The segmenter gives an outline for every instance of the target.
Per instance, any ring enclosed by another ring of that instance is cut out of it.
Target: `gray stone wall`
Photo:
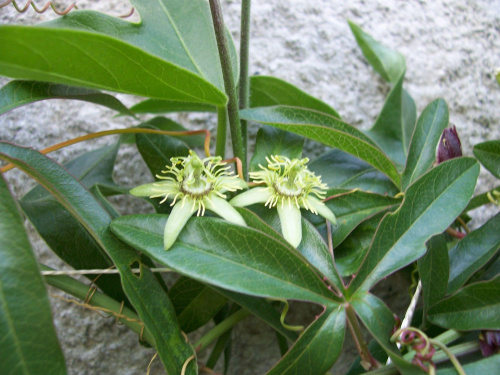
[[[416,101],[418,113],[435,98],[444,98],[449,106],[451,124],[455,125],[461,137],[464,154],[471,155],[473,145],[482,141],[500,138],[500,90],[492,72],[500,65],[500,0],[410,0],[372,1],[284,0],[254,1],[252,10],[250,70],[251,74],[272,75],[288,81],[331,105],[350,123],[362,129],[370,128],[380,110],[389,88],[368,65],[357,46],[347,24],[349,18],[378,40],[404,54],[407,62],[406,88]],[[54,320],[67,361],[70,374],[144,374],[155,351],[141,347],[135,335],[114,321],[52,297]],[[126,127],[134,124],[129,118],[113,118],[114,112],[82,102],[54,100],[29,105],[12,111],[0,117],[0,139],[40,149],[69,138],[100,130]],[[252,317],[238,327],[234,336],[232,374],[259,374],[270,368],[279,355],[272,331]],[[116,171],[116,181],[129,187],[152,179],[132,147],[120,151],[121,162]],[[9,7],[0,9],[0,22],[30,24],[55,17],[49,12],[41,16],[31,10],[21,15]],[[126,1],[87,1],[78,1],[79,8],[99,10],[113,15],[127,14],[130,6]],[[238,39],[240,1],[226,0],[223,4],[225,20],[237,43]],[[40,262],[62,269],[65,265],[53,256],[27,223]],[[62,163],[88,149],[109,143],[110,139],[100,140],[68,148],[51,156]],[[21,196],[33,186],[33,182],[20,173],[12,170],[7,176],[15,195]],[[176,116],[186,127],[214,127],[215,118],[204,115]],[[137,212],[147,209],[130,199],[116,201],[119,211],[126,213]],[[493,187],[493,180],[482,170],[478,187],[478,193]],[[480,223],[495,208],[475,210],[475,220]],[[164,374],[162,367],[156,360],[150,374]],[[396,303],[407,303],[407,296],[396,295],[391,298]],[[128,105],[137,102],[137,98],[118,95]],[[347,362],[342,360],[336,366],[341,373],[346,368]],[[309,152],[314,153],[315,145],[308,143]],[[300,315],[308,313],[308,309],[301,309]],[[7,79],[0,79],[2,85]]]

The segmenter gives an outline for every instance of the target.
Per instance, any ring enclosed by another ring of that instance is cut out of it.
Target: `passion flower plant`
[[[166,166],[166,170],[162,171],[163,175],[156,176],[160,181],[139,186],[129,191],[135,196],[155,198],[163,197],[160,203],[164,203],[167,199],[172,198],[172,204],[173,208],[165,226],[164,237],[164,250],[169,250],[190,217],[196,212],[198,216],[203,216],[206,210],[210,210],[229,222],[246,227],[244,219],[226,200],[225,192],[232,192],[246,187],[246,183],[231,172],[225,162],[222,162],[220,157],[208,157],[202,160],[191,150],[188,157],[178,157],[170,158],[172,166]]]
[[[321,182],[321,176],[317,176],[307,168],[308,158],[290,160],[286,157],[277,155],[267,159],[268,167],[258,166],[262,170],[248,173],[255,183],[267,185],[253,188],[236,196],[229,202],[236,207],[242,207],[258,203],[263,203],[270,208],[277,207],[283,236],[295,248],[299,246],[302,238],[301,213],[299,208],[303,208],[323,217],[336,225],[336,218],[334,214],[322,201],[325,197],[327,185]]]

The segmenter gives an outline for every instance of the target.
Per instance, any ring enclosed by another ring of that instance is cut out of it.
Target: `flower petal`
[[[318,213],[320,215],[331,222],[332,224],[337,225],[336,217],[335,216],[333,212],[322,202],[318,199],[314,197],[308,195],[307,199],[307,203],[311,205]]]
[[[175,204],[169,216],[165,227],[164,234],[164,246],[165,250],[169,250],[170,248],[176,240],[181,231],[193,213],[192,208],[192,200],[188,197],[186,197],[185,202],[180,201]]]
[[[297,248],[301,242],[302,236],[301,213],[299,208],[295,204],[291,202],[286,202],[282,205],[280,201],[277,205],[278,212],[281,224],[282,232],[284,238],[295,248]]]
[[[167,194],[168,193],[172,193],[172,189],[178,185],[171,181],[162,181],[158,182],[141,185],[130,190],[130,194],[135,196],[142,197],[144,196],[147,197],[154,195],[161,195],[163,191]]]
[[[227,221],[231,222],[231,223],[243,226],[247,226],[245,221],[241,215],[225,200],[216,196],[212,196],[209,200],[207,198],[205,203],[207,209],[212,211],[220,216]]]
[[[261,187],[257,187],[249,190],[240,194],[235,197],[229,202],[232,206],[239,207],[243,207],[254,204],[259,203],[265,203],[272,195],[272,194],[269,188]]]

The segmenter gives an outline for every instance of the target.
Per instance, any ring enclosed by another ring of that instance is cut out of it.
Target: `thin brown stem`
[[[74,138],[70,140],[62,142],[44,149],[39,152],[45,154],[55,151],[74,144],[110,135],[125,134],[135,134],[139,133],[164,135],[175,136],[189,136],[201,134],[205,134],[205,141],[204,146],[206,155],[210,156],[210,132],[207,130],[183,131],[182,132],[168,131],[150,129],[136,128],[131,128],[127,129],[120,129],[98,132]],[[12,163],[0,168],[0,172],[4,173],[16,167]]]

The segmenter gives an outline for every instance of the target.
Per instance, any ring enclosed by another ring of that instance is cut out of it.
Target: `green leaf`
[[[334,249],[341,244],[354,229],[362,222],[380,212],[397,207],[401,203],[400,199],[392,198],[388,196],[369,193],[357,190],[348,191],[344,189],[329,189],[327,193],[327,198],[324,202],[328,207],[336,216],[338,225],[334,229],[332,235],[332,241]],[[326,239],[326,227],[324,219],[307,211],[304,216],[308,220],[315,225],[315,226]]]
[[[216,107],[210,104],[198,103],[187,102],[181,101],[171,101],[155,99],[147,99],[131,107],[130,111],[136,114],[144,114],[148,113],[153,114],[158,114],[176,112],[216,112]]]
[[[0,324],[0,358],[0,373],[7,375],[30,374],[66,374],[65,361],[55,332],[46,288],[41,276],[30,244],[25,231],[19,210],[10,192],[2,175],[0,174]]]
[[[462,366],[466,374],[493,374],[497,372],[500,367],[500,354],[496,354],[489,357],[478,360],[471,363],[468,363]],[[456,375],[457,373],[453,367],[448,367],[450,368],[442,369],[437,371],[437,375]]]
[[[493,280],[472,284],[460,290],[452,296],[437,303],[429,310],[428,315],[429,321],[444,328],[459,330],[500,330],[500,325],[498,319],[500,315],[500,300],[498,297],[500,294],[500,275],[493,279]]]
[[[38,185],[29,192],[19,201],[24,212],[37,231],[55,254],[75,269],[106,269],[113,265],[105,251],[92,236],[64,207],[61,203],[42,186]],[[65,164],[66,169],[88,189],[97,184],[111,188],[117,186],[112,179],[113,168],[119,144],[111,145],[84,154]],[[126,300],[118,275],[103,275],[97,279],[96,284],[108,295],[120,302]],[[95,275],[88,275],[91,280],[95,279]]]
[[[27,80],[37,80],[69,85],[108,90],[160,99],[177,100],[208,103],[221,106],[226,103],[226,96],[221,90],[205,79],[183,67],[148,53],[138,47],[109,36],[88,31],[50,28],[43,27],[2,25],[0,29],[0,43],[3,47],[0,57],[0,74],[10,77]]]
[[[133,116],[132,112],[113,96],[99,92],[99,91],[42,82],[28,81],[11,81],[0,89],[0,115],[8,111],[33,102],[49,99],[71,99],[84,101],[104,106],[125,115]]]
[[[89,192],[63,168],[45,156],[32,149],[19,147],[0,141],[0,157],[10,162],[39,182],[71,213],[99,245],[103,249],[109,254],[120,274],[124,290],[140,317],[154,337],[159,355],[168,373],[175,374],[180,373],[185,361],[194,354],[194,350],[185,340],[176,321],[173,306],[154,276],[143,264],[139,255],[134,251],[116,239],[108,229],[112,218],[107,212]],[[187,367],[187,374],[195,374],[198,366],[192,360]],[[138,277],[130,269],[141,266],[141,273]]]
[[[291,84],[283,80],[269,76],[252,76],[250,79],[250,108],[272,106],[279,105],[283,105],[299,107],[314,110],[325,113],[340,119],[340,115],[331,107],[325,103],[313,97]]]
[[[481,227],[473,231],[469,234],[450,250],[449,255],[450,260],[449,267],[450,274],[449,278],[447,294],[452,294],[459,288],[479,269],[495,256],[500,247],[500,212]]]
[[[309,169],[322,177],[322,181],[327,184],[329,188],[358,189],[384,195],[395,195],[400,192],[387,177],[367,163],[349,154],[337,149],[335,149],[325,153],[313,161],[309,165]]]
[[[400,53],[385,46],[366,33],[357,25],[349,21],[349,25],[355,37],[357,42],[368,61],[377,72],[387,81],[394,85],[386,100],[384,106],[375,123],[368,133],[397,164],[404,165],[411,137],[415,126],[416,114],[416,106],[414,101],[408,93],[402,88],[406,67],[405,59]]]
[[[294,374],[309,375],[314,375],[323,374],[331,368],[339,356],[343,345],[345,333],[345,312],[343,307],[339,307],[334,310],[326,311],[321,315],[301,334],[299,338],[282,358],[266,375],[290,375]]]
[[[420,368],[408,362],[401,356],[400,352],[395,343],[391,342],[390,338],[396,325],[396,321],[393,314],[385,304],[379,299],[369,293],[363,292],[358,292],[351,298],[350,302],[356,313],[372,336],[382,347],[389,356],[396,367],[400,370],[402,374],[409,375],[420,375],[425,374]]]
[[[225,304],[227,300],[214,290],[195,280],[181,276],[169,291],[169,296],[175,309],[180,326],[183,332],[188,333],[194,331],[209,322],[215,315]]]
[[[500,140],[494,140],[481,143],[474,146],[473,152],[476,157],[485,168],[492,173],[495,177],[500,178]]]
[[[112,231],[121,239],[160,263],[196,280],[239,293],[278,299],[293,299],[314,302],[321,304],[331,304],[338,300],[300,254],[296,253],[292,248],[258,231],[225,222],[219,219],[203,217],[190,219],[169,252],[164,250],[163,235],[167,217],[163,215],[130,215],[113,220]]]
[[[379,212],[359,224],[350,234],[334,251],[335,259],[335,263],[340,274],[344,277],[352,276],[358,271],[372,243],[376,231],[385,212]]]
[[[449,117],[448,108],[445,101],[441,99],[437,99],[428,105],[419,117],[411,142],[405,169],[402,176],[403,180],[403,191],[430,168],[436,159],[436,149],[443,131],[447,127]]]
[[[268,163],[266,158],[275,155],[281,155],[292,159],[301,157],[304,142],[304,138],[289,132],[283,131],[279,129],[263,126],[258,131],[256,140],[254,153],[250,161],[249,170],[252,171],[260,171],[259,165],[266,167]]]
[[[418,268],[422,286],[424,316],[423,318],[424,324],[426,320],[428,309],[445,296],[448,281],[449,269],[449,258],[445,235],[438,235],[430,239],[427,243],[427,252],[424,257],[418,260]]]
[[[302,219],[302,240],[297,250],[314,266],[340,290],[344,291],[344,286],[340,277],[334,265],[332,257],[324,241],[321,236],[311,223],[306,220]],[[290,245],[285,241],[281,235],[281,225],[277,210],[266,207],[262,205],[252,205],[253,212],[245,209],[238,210],[242,215],[249,226],[272,236],[288,246]],[[326,219],[320,218],[324,221]]]
[[[274,106],[243,110],[240,114],[243,119],[262,123],[301,135],[331,147],[338,148],[355,156],[365,161],[384,173],[393,181],[396,186],[400,186],[401,178],[395,166],[370,138],[369,138],[360,131],[334,117],[315,111],[299,108],[284,106]]]
[[[378,362],[383,363],[387,361],[388,357],[384,350],[376,340],[371,340],[368,345],[368,349],[370,353]],[[362,367],[361,362],[361,357],[358,355],[345,375],[358,375],[365,374],[366,370]]]
[[[416,117],[416,107],[413,100],[402,87],[404,78],[403,74],[399,80],[395,83],[388,96],[381,111],[372,127],[367,133],[393,161],[397,164],[398,168],[402,169],[405,163],[408,150],[409,141],[414,130]]]
[[[350,27],[355,37],[358,44],[367,60],[378,73],[387,81],[393,83],[399,80],[400,76],[404,73],[406,66],[405,60],[402,54],[383,45],[361,29],[361,28],[351,21],[348,21]]]
[[[399,209],[392,214],[386,215],[380,224],[368,253],[356,277],[349,288],[354,291],[359,288],[366,291],[379,280],[420,258],[426,251],[425,243],[433,236],[442,232],[448,227],[463,210],[471,198],[479,172],[479,164],[472,158],[457,158],[443,163],[422,176],[406,190],[404,199]]]
[[[153,176],[160,175],[162,170],[165,170],[165,166],[170,166],[171,164],[170,158],[178,156],[189,156],[189,146],[181,139],[165,135],[153,134],[140,134],[136,134],[136,145],[141,155]],[[146,128],[151,128],[148,126],[140,126]]]
[[[65,17],[58,18],[42,25],[49,27],[70,28],[85,31],[92,31],[110,36],[136,46],[151,54],[192,72],[210,82],[223,93],[224,88],[219,56],[211,14],[208,2],[204,0],[192,0],[187,3],[182,0],[131,0],[132,5],[139,14],[141,19],[141,23],[135,24],[97,12],[89,11],[73,11]],[[228,41],[233,73],[235,80],[239,75],[237,53],[230,33],[226,29],[226,37]]]
[[[269,303],[265,299],[251,296],[230,291],[225,289],[213,287],[218,293],[226,297],[250,312],[255,316],[262,320],[280,334],[292,341],[297,340],[297,335],[295,332],[288,330],[280,322],[281,314]]]

